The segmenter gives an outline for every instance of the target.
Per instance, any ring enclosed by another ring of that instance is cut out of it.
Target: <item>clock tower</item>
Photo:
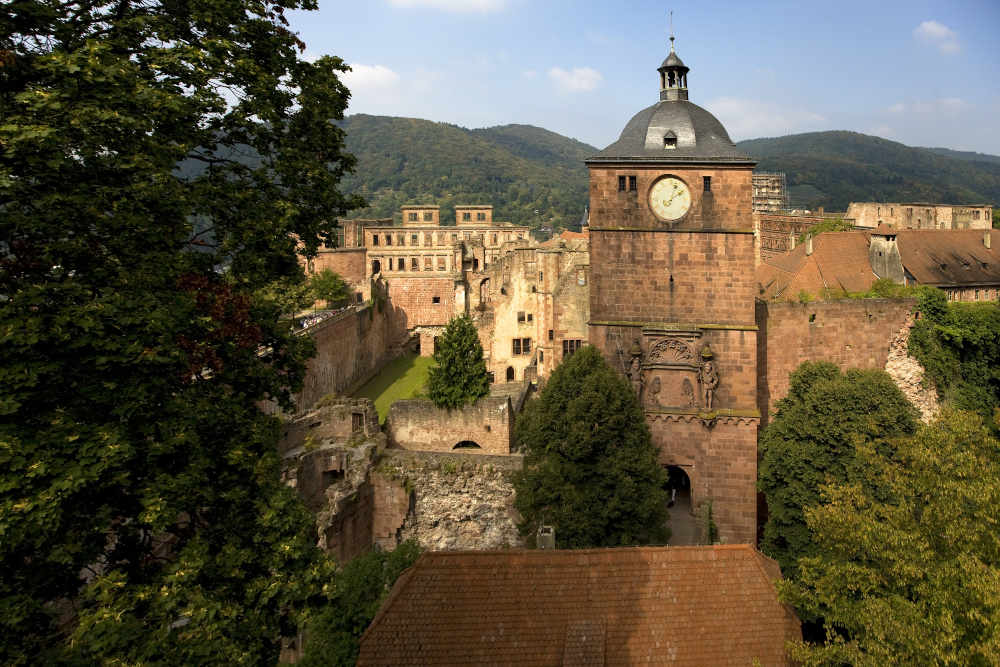
[[[607,360],[628,376],[640,400],[661,460],[683,493],[690,492],[690,512],[702,511],[709,502],[722,541],[755,543],[757,458],[756,339],[754,296],[754,242],[751,205],[753,160],[738,150],[719,121],[706,110],[688,101],[688,69],[675,52],[672,35],[670,52],[659,68],[659,101],[637,113],[625,127],[617,141],[586,161],[589,171],[591,258],[590,343],[601,350]]]

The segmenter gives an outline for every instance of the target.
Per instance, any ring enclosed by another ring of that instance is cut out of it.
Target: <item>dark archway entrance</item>
[[[668,504],[670,516],[669,523],[671,531],[670,545],[697,545],[700,541],[700,531],[697,519],[693,512],[691,486],[690,478],[686,470],[680,466],[671,465],[666,467],[668,472],[667,491],[670,496],[670,500]]]
[[[481,446],[474,442],[466,440],[458,443],[453,447],[454,450],[465,449],[481,449]]]
[[[378,275],[381,271],[381,264],[379,260],[373,260],[372,265],[372,275]]]
[[[509,366],[506,371],[506,382],[513,382],[515,379],[515,373],[514,368]]]

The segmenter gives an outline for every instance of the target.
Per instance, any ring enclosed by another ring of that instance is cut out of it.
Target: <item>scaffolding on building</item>
[[[786,185],[786,177],[784,172],[755,172],[752,177],[752,185],[753,191],[752,202],[753,212],[777,213],[788,208],[788,193]]]

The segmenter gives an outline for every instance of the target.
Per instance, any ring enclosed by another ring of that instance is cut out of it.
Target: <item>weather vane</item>
[[[672,17],[673,13],[672,10],[669,10],[669,15],[670,37],[669,37],[671,44],[671,51],[675,50],[674,49],[674,38],[675,40],[673,25],[673,21]]]

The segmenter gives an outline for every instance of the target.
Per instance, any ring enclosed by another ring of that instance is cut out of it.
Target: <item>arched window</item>
[[[381,272],[381,265],[380,261],[376,259],[372,263],[372,273],[373,275],[377,274]]]
[[[466,440],[458,443],[453,447],[454,450],[465,449],[481,449],[481,446],[474,442]]]
[[[506,378],[507,382],[513,382],[515,379],[515,372],[513,368],[509,366],[506,371]]]

